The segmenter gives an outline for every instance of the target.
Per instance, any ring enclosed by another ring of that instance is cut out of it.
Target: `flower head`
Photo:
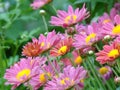
[[[104,79],[107,80],[111,77],[112,73],[112,69],[108,66],[104,66],[104,67],[99,68],[99,72]]]
[[[44,36],[43,34],[40,35],[38,40],[41,45],[42,49],[43,52],[48,50],[57,44],[60,40],[60,38],[58,34],[57,35],[55,31],[51,31],[53,32],[50,32],[46,35],[48,36]]]
[[[58,11],[57,18],[56,16],[52,16],[50,23],[55,26],[59,26],[66,27],[70,26],[82,21],[83,20],[89,16],[89,14],[86,9],[84,4],[82,8],[82,9],[77,8],[75,11],[73,10],[72,6],[69,6],[68,8],[68,12],[60,10]]]
[[[66,38],[62,40],[50,50],[50,55],[53,56],[58,56],[65,55],[69,50],[70,52],[70,49],[72,45],[72,38],[68,37],[70,38]]]
[[[63,74],[62,72],[58,78],[54,78],[53,80],[48,82],[45,88],[45,90],[52,90],[50,89],[55,90],[67,90],[73,87],[74,88],[77,90],[81,90],[82,89],[84,85],[83,86],[83,82],[80,82],[84,79],[85,79],[87,72],[83,67],[79,67],[79,66],[76,68],[71,66],[67,66],[67,67],[63,69]]]
[[[89,47],[102,38],[101,36],[100,29],[98,28],[100,28],[99,24],[95,23],[91,24],[93,25],[88,25],[87,30],[85,30],[84,32],[82,31],[78,33],[80,34],[76,34],[74,38],[74,42],[73,45],[76,49],[80,49]]]
[[[107,35],[112,35],[110,36],[115,37],[119,35],[120,35],[120,16],[118,15],[117,14],[114,18],[114,23],[111,22],[104,24],[102,28],[103,30],[102,29],[102,34]]]
[[[42,53],[42,50],[41,45],[38,41],[38,40],[34,38],[32,42],[27,43],[23,48],[22,52],[23,56],[25,56],[32,57],[37,56]]]
[[[44,65],[44,66],[38,69],[38,71],[34,71],[39,73],[35,76],[31,78],[30,82],[31,86],[35,89],[33,90],[39,90],[37,89],[44,85],[55,76],[56,76],[56,72],[54,71],[53,66],[52,67],[50,63],[47,64],[49,65]],[[52,61],[54,62],[52,63],[58,72],[60,72],[60,67],[57,63],[56,61]]]
[[[116,61],[114,60],[120,56],[119,50],[117,45],[119,45],[115,42],[114,42],[110,45],[106,45],[102,48],[104,49],[102,50],[97,53],[96,54],[97,58],[95,59],[98,61],[102,64],[106,64],[105,63]]]
[[[31,5],[32,8],[35,9],[41,8],[43,6],[53,1],[51,0],[34,0],[34,1]]]
[[[35,73],[32,72],[35,71],[36,67],[37,67],[41,64],[38,63],[43,59],[41,58],[23,58],[17,63],[13,65],[15,66],[11,66],[10,69],[7,69],[5,75],[4,76],[5,80],[6,78],[7,80],[6,84],[10,84],[13,85],[12,89],[14,89],[21,84],[28,81],[29,79],[37,74],[37,72]]]

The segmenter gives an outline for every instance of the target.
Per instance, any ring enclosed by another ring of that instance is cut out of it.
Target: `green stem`
[[[96,48],[99,52],[100,50],[100,49],[96,43],[95,45]]]
[[[47,56],[47,60],[51,65],[58,76],[59,76],[59,73],[58,72],[49,58],[48,53]]]
[[[103,86],[100,76],[99,78],[98,75],[97,76],[96,71],[93,64],[91,62],[89,58],[87,59],[89,59],[88,62],[90,68],[96,80],[100,87],[101,87],[105,90],[104,84]]]
[[[47,23],[45,19],[45,17],[46,16],[42,15],[43,22],[47,33],[48,31],[49,33]]]
[[[90,73],[88,68],[85,62],[85,61],[84,59],[83,64],[86,70],[87,69],[88,70],[88,74],[90,77],[91,81],[94,81],[92,79],[93,77]],[[90,82],[93,83],[94,87],[99,86],[94,82]]]
[[[119,76],[115,70],[116,69],[112,68],[113,73],[118,77]]]
[[[57,11],[53,4],[52,3],[50,4],[51,6],[55,12],[56,14],[57,12]]]

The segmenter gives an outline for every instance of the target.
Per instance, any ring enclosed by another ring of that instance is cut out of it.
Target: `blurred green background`
[[[55,27],[51,26],[49,22],[52,15],[57,15],[51,6],[51,4],[49,4],[39,9],[35,10],[31,9],[33,8],[29,5],[34,1],[32,0],[0,0],[0,90],[10,90],[10,87],[12,86],[5,86],[4,84],[5,80],[3,78],[6,68],[8,68],[12,65],[19,60],[20,57],[22,57],[21,53],[23,45],[24,45],[34,37],[38,37],[40,33],[45,33],[45,29],[42,17],[39,12],[42,8],[43,9],[46,11],[45,18],[46,16],[46,21],[48,25],[49,31],[51,31],[54,29],[58,32],[64,32],[64,29],[60,27]],[[53,0],[52,5],[58,10],[67,10],[68,5],[72,5],[74,8],[79,7],[81,8],[83,4],[84,3],[85,3],[87,8],[90,13],[90,17],[87,19],[85,23],[89,23],[92,21],[96,21],[98,17],[102,15],[104,12],[108,12],[109,14],[110,9],[113,7],[116,2],[120,2],[119,0]],[[20,87],[16,89],[19,90],[23,90],[23,87]]]

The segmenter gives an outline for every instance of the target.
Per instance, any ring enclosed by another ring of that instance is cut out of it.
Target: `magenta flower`
[[[6,84],[8,85],[9,84],[13,85],[12,90],[13,90],[21,84],[27,82],[29,79],[37,74],[37,72],[35,73],[32,72],[36,69],[36,66],[37,68],[40,64],[41,61],[41,65],[44,61],[44,58],[23,58],[17,63],[13,65],[15,66],[11,66],[10,69],[7,69],[5,74],[4,77],[7,81]]]
[[[103,16],[101,16],[98,20],[99,23],[104,24],[108,23],[109,22],[114,22],[114,17],[116,16],[117,12],[115,8],[112,8],[110,12],[110,15],[109,15],[106,13],[103,14]]]
[[[96,54],[97,58],[95,59],[99,62],[101,63],[99,64],[103,64],[115,61],[115,59],[119,57],[120,55],[117,42],[114,42],[110,45],[106,45],[102,48],[104,49],[100,51],[97,53]]]
[[[39,67],[37,71],[34,71],[39,73],[35,76],[31,78],[33,79],[30,80],[30,85],[31,83],[32,88],[34,88],[34,90],[38,90],[40,87],[44,85],[50,80],[54,77],[57,76],[57,75],[54,69],[53,68],[53,67],[54,66],[58,73],[59,71],[60,73],[60,67],[56,61],[53,61],[53,64],[54,65],[52,67],[50,63],[47,64],[49,65],[46,65],[40,68]]]
[[[55,26],[57,26],[68,27],[77,23],[80,22],[85,19],[89,16],[89,11],[88,13],[85,7],[85,5],[83,5],[82,9],[77,8],[75,11],[73,10],[72,6],[69,6],[68,8],[68,12],[60,10],[58,11],[57,18],[56,16],[52,16],[51,19],[50,23]]]
[[[81,49],[91,47],[91,45],[92,45],[96,42],[100,40],[102,37],[101,33],[100,32],[101,30],[99,24],[95,23],[91,24],[93,25],[88,25],[87,29],[83,32],[84,31],[79,32],[79,34],[76,34],[74,38],[73,46],[77,49]]]
[[[45,36],[42,34],[41,33],[38,40],[41,45],[42,49],[43,52],[50,49],[51,48],[57,44],[60,40],[60,38],[58,34],[57,35],[55,31],[51,31],[53,32],[50,32],[46,35],[48,36]]]
[[[104,78],[106,80],[107,80],[111,77],[112,73],[112,71],[111,67],[107,66],[106,66],[99,68],[99,72],[103,79]]]
[[[83,67],[79,67],[79,66],[75,68],[76,67],[68,66],[67,67],[63,69],[63,73],[60,74],[58,78],[53,78],[51,82],[50,80],[46,85],[45,89],[43,90],[67,90],[71,88],[74,88],[76,90],[81,90],[84,86],[83,79],[85,79],[87,72]]]
[[[34,0],[34,1],[31,5],[32,8],[35,9],[41,8],[43,6],[53,1],[51,0]]]
[[[120,28],[119,30],[120,26],[120,16],[118,15],[117,14],[114,18],[114,23],[110,22],[103,25],[103,27],[102,34],[107,35],[111,35],[113,37],[120,35]]]

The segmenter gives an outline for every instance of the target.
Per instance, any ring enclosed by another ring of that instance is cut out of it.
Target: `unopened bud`
[[[114,83],[120,83],[120,77],[115,77],[114,81],[116,82]]]
[[[104,35],[104,40],[110,40],[111,38],[111,36],[110,35],[106,35],[105,37]]]
[[[88,50],[88,54],[91,55],[94,53],[91,49],[89,52]]]
[[[46,11],[45,13],[45,10],[41,10],[38,12],[42,15],[45,15]]]

